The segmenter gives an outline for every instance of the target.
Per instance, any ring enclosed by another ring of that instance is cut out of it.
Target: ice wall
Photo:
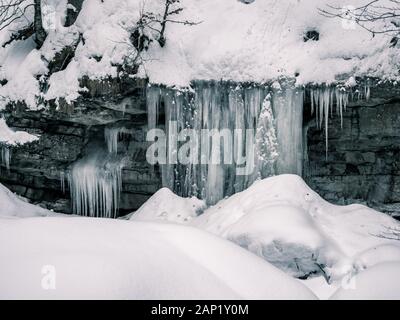
[[[258,178],[264,178],[277,173],[295,173],[301,175],[302,161],[302,127],[303,93],[293,88],[273,92],[267,86],[255,85],[239,85],[231,83],[211,82],[195,82],[192,90],[181,91],[156,86],[148,87],[147,98],[149,129],[159,127],[165,128],[167,162],[161,166],[162,184],[182,196],[196,196],[206,200],[208,204],[213,204],[225,197],[246,189]],[[186,129],[194,129],[202,137],[204,129],[215,130],[221,135],[220,139],[206,139],[207,143],[202,140],[195,143],[194,161],[184,164],[178,161],[181,146],[179,133]],[[211,159],[221,159],[220,163],[213,161],[204,162],[202,158]],[[161,114],[165,114],[165,120],[161,124],[159,120]],[[218,140],[222,147],[216,144]]]

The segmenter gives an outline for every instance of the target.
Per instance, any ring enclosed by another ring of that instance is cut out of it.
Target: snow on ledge
[[[4,118],[0,118],[0,144],[2,144],[8,146],[15,146],[33,142],[38,140],[40,138],[36,136],[23,131],[15,131],[9,128]]]

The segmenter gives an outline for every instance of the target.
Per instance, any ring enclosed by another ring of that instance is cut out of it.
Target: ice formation
[[[1,164],[7,168],[8,171],[10,169],[11,155],[11,151],[9,147],[7,146],[2,146],[1,149]]]
[[[296,89],[286,85],[285,88],[274,89],[272,101],[276,120],[276,124],[279,156],[277,162],[277,174],[296,174],[302,177],[303,157],[303,95],[303,91],[300,89]]]
[[[369,85],[365,85],[363,90],[359,90],[353,91],[352,88],[348,88],[344,86],[322,86],[314,88],[310,88],[311,112],[315,115],[318,128],[322,128],[323,125],[325,132],[326,154],[326,158],[328,155],[329,124],[329,117],[333,116],[334,112],[341,117],[341,125],[343,128],[343,114],[346,109],[348,104],[351,99],[361,100],[362,99],[369,100],[370,96],[370,89]]]
[[[65,193],[66,189],[66,185],[65,184],[67,176],[66,175],[64,171],[61,171],[60,174],[60,185],[62,193],[66,194]]]
[[[123,160],[119,157],[105,154],[104,152],[96,152],[80,160],[74,164],[67,176],[72,201],[73,211],[76,214],[85,216],[96,217],[113,218],[117,217],[117,213],[119,205],[119,201],[122,184],[122,177]]]
[[[11,156],[11,148],[28,143],[30,143],[38,140],[39,138],[38,136],[30,134],[26,132],[22,131],[16,131],[10,128],[7,124],[5,118],[2,116],[0,116],[0,163],[8,169],[10,168]]]
[[[166,136],[166,146],[167,162],[161,166],[162,184],[182,196],[196,196],[206,200],[208,204],[213,204],[225,197],[246,189],[256,180],[278,173],[292,173],[301,174],[302,160],[302,126],[303,96],[302,92],[290,87],[271,97],[269,88],[265,86],[247,85],[238,85],[233,83],[213,82],[194,82],[192,90],[181,91],[157,86],[148,87],[147,100],[149,129],[156,128],[158,124],[165,126]],[[201,132],[201,143],[196,139],[194,143],[196,149],[191,162],[183,164],[176,160],[181,151],[179,141],[183,141],[179,134],[186,129],[193,129],[197,132]],[[203,131],[208,129],[219,131],[218,140],[210,139],[203,140]],[[165,124],[158,123],[159,115],[165,113]],[[212,161],[217,159],[222,161]]]
[[[131,135],[132,131],[124,127],[113,127],[109,128],[107,127],[104,132],[105,136],[105,141],[107,145],[108,152],[113,154],[117,154],[118,152],[118,143],[120,139],[126,135]]]

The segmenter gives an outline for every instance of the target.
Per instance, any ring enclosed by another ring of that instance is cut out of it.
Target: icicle
[[[66,190],[65,186],[66,176],[64,171],[60,171],[60,185],[62,193],[65,194],[65,188]]]
[[[68,176],[68,181],[70,190],[74,213],[80,215],[93,217],[116,218],[119,206],[119,201],[122,184],[122,176],[123,160],[119,158],[117,159],[110,159],[103,153],[98,153],[83,159],[74,164]]]
[[[118,152],[118,144],[119,140],[123,138],[125,135],[128,136],[132,134],[132,131],[123,127],[114,127],[110,128],[106,127],[104,133],[105,137],[105,141],[107,145],[108,152],[112,154],[117,154]]]
[[[149,130],[152,129],[156,128],[157,124],[159,111],[160,101],[160,97],[162,89],[156,86],[151,86],[147,88],[146,98],[147,96],[147,106],[148,124]]]
[[[325,87],[312,88],[310,89],[311,109],[312,115],[315,111],[316,117],[316,122],[319,129],[324,125],[325,137],[326,159],[328,156],[329,128],[329,117],[333,115],[333,109],[336,104],[336,114],[340,115],[341,121],[341,126],[343,129],[343,112],[347,107],[349,99],[349,94],[344,87],[335,87],[323,86]]]
[[[10,168],[11,156],[11,151],[9,147],[7,146],[2,146],[1,149],[1,164],[6,167],[7,170],[11,169]]]
[[[275,175],[275,163],[279,156],[278,148],[279,146],[277,140],[275,122],[271,102],[271,97],[269,94],[264,100],[257,125],[256,140],[256,167],[257,179],[263,179]]]
[[[153,128],[157,121],[160,104],[165,106],[165,125],[167,136],[167,144],[168,164],[160,166],[163,186],[169,188],[181,196],[196,196],[205,199],[209,204],[213,204],[225,197],[243,190],[253,183],[262,173],[252,171],[255,167],[249,164],[249,171],[247,175],[236,175],[237,164],[230,162],[237,154],[253,161],[257,156],[261,157],[262,148],[256,150],[255,139],[257,126],[267,122],[259,118],[262,109],[266,91],[264,87],[251,86],[245,88],[222,83],[204,83],[200,82],[195,84],[194,95],[186,91],[182,92],[165,88],[150,87],[148,91],[149,128]],[[199,156],[198,162],[186,165],[180,164],[176,156],[181,143],[177,143],[177,135],[182,129],[195,129],[200,138],[202,129],[215,130],[223,136],[218,148],[215,141],[210,137],[198,143],[196,152]],[[226,129],[232,134],[227,137],[223,135]],[[260,165],[259,170],[267,170],[265,165]],[[241,134],[233,134],[238,128]],[[232,159],[225,159],[231,154]],[[251,129],[248,133],[245,129]]]
[[[109,153],[115,153],[115,155],[118,151],[118,143],[120,132],[118,128],[105,128],[104,135],[105,133],[105,139],[107,146],[107,148]]]
[[[276,122],[276,128],[279,158],[277,160],[277,174],[283,174],[289,173],[293,174],[302,175],[303,159],[303,141],[302,137],[303,117],[303,93],[301,89],[289,87],[279,90],[275,90],[272,97],[272,104]],[[315,98],[322,99],[321,94],[318,98],[315,94]],[[319,106],[321,103],[314,105]],[[317,114],[320,110],[316,110]]]
[[[369,101],[370,97],[370,85],[368,84],[364,86],[364,92],[365,100],[368,101]]]

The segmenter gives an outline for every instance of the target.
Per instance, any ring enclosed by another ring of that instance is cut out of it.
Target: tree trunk
[[[42,15],[41,4],[41,0],[34,0],[34,21],[35,35],[36,33],[35,40],[38,49],[41,48],[47,36],[47,34],[44,28],[43,27]]]

